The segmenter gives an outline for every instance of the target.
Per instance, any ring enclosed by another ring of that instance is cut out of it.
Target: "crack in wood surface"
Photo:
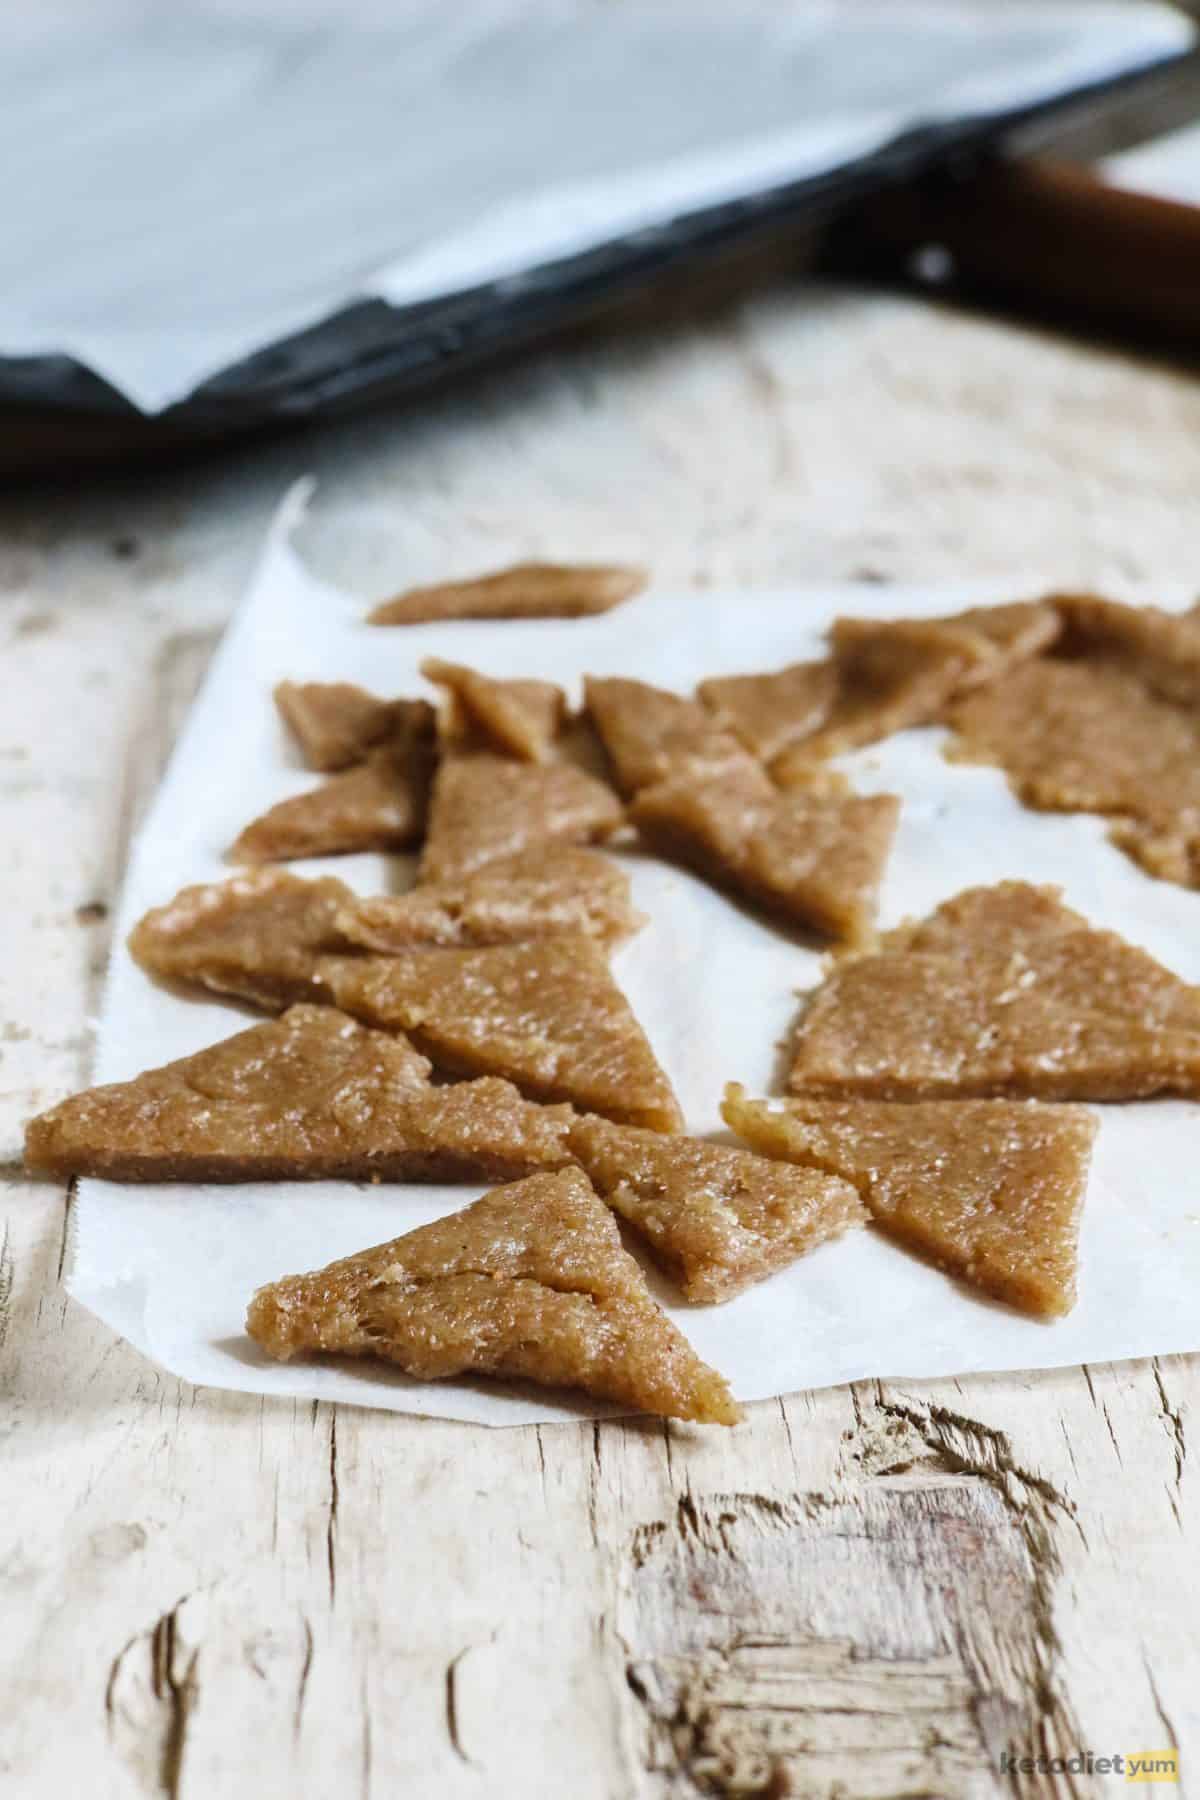
[[[447,1735],[455,1755],[462,1761],[470,1764],[474,1761],[463,1745],[459,1729],[459,1710],[457,1688],[459,1664],[473,1646],[465,1646],[447,1664],[445,1676],[445,1706]]]
[[[1020,1464],[1008,1435],[945,1405],[911,1403],[864,1382],[853,1393],[854,1423],[843,1436],[843,1457],[866,1483],[856,1500],[831,1492],[681,1495],[671,1516],[642,1524],[631,1536],[624,1573],[622,1642],[627,1646],[626,1680],[647,1725],[645,1763],[656,1795],[748,1794],[960,1796],[999,1792],[1001,1756],[1071,1756],[1083,1740],[1059,1679],[1062,1648],[1052,1609],[1061,1562],[1056,1533],[1080,1524],[1073,1498],[1048,1477]],[[1035,1795],[1040,1777],[1009,1776],[1010,1792]],[[837,1569],[854,1569],[853,1595],[838,1591]],[[1069,1773],[1056,1778],[1062,1796],[1083,1791]]]
[[[336,1408],[331,1408],[330,1415],[328,1476],[329,1474],[329,1495],[326,1528],[326,1556],[330,1605],[335,1604],[337,1587],[337,1539],[339,1491]]]
[[[4,1347],[11,1320],[11,1309],[15,1272],[15,1260],[10,1240],[10,1228],[6,1219],[0,1244],[0,1351]]]
[[[147,1792],[178,1800],[181,1789],[189,1725],[198,1692],[199,1643],[192,1643],[181,1622],[195,1595],[184,1595],[146,1631],[130,1640],[112,1661],[105,1692],[105,1710],[111,1740]]]
[[[1174,1460],[1174,1475],[1172,1487],[1169,1491],[1169,1500],[1177,1523],[1183,1525],[1180,1505],[1183,1476],[1187,1453],[1186,1437],[1182,1409],[1172,1405],[1169,1399],[1159,1358],[1153,1358],[1152,1363],[1153,1374],[1159,1402],[1160,1415],[1170,1436]]]
[[[1017,1736],[1002,1742],[995,1736],[989,1746],[996,1763],[1004,1749],[1016,1756],[1069,1756],[1081,1743],[1080,1733],[1060,1689],[1058,1674],[1062,1648],[1054,1617],[1053,1597],[1062,1562],[1054,1533],[1059,1516],[1069,1518],[1085,1541],[1074,1502],[1057,1484],[1016,1462],[1009,1435],[944,1406],[907,1404],[887,1399],[877,1383],[876,1404],[885,1417],[904,1420],[951,1473],[983,1481],[999,1496],[1024,1544],[1030,1573],[1026,1596],[1029,1661],[1026,1686],[1033,1704]],[[1059,1776],[1064,1794],[1078,1791],[1072,1775]]]

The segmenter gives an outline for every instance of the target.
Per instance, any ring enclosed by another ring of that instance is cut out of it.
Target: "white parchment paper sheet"
[[[134,920],[185,884],[228,874],[221,853],[250,815],[313,781],[289,749],[269,696],[281,677],[358,680],[384,694],[421,691],[418,662],[434,652],[500,675],[546,675],[577,693],[583,672],[628,673],[684,690],[705,674],[766,668],[820,651],[819,632],[837,612],[934,614],[966,599],[1014,597],[972,590],[841,587],[786,591],[650,592],[607,616],[587,621],[461,623],[384,631],[362,625],[363,603],[314,579],[288,543],[302,498],[294,493],[279,517],[243,605],[217,657],[132,856],[100,1027],[96,1080],[119,1080],[220,1039],[251,1021],[231,1004],[179,998],[147,980],[122,947]],[[981,1300],[867,1230],[828,1246],[724,1307],[679,1306],[655,1277],[655,1290],[701,1354],[725,1372],[744,1401],[864,1377],[913,1378],[1187,1351],[1200,1347],[1200,1109],[1170,1101],[1104,1109],[1083,1229],[1080,1301],[1069,1318],[1044,1326]],[[377,1243],[466,1204],[481,1188],[320,1184],[142,1188],[81,1182],[70,1292],[161,1366],[192,1381],[237,1391],[346,1401],[496,1425],[604,1413],[539,1392],[467,1383],[421,1384],[363,1364],[270,1364],[242,1333],[246,1301],[259,1284]],[[900,792],[904,810],[883,894],[883,924],[923,912],[965,886],[1013,876],[1062,884],[1069,902],[1151,951],[1186,978],[1200,981],[1200,895],[1152,881],[1106,843],[1100,821],[1023,812],[995,771],[948,766],[940,754],[941,732],[925,729],[844,760],[864,789]],[[616,956],[613,968],[677,1089],[691,1130],[717,1131],[723,1083],[737,1077],[756,1093],[769,1090],[799,990],[818,981],[820,958],[680,871],[630,854],[635,901],[652,923]],[[364,894],[408,879],[400,859],[362,857],[296,866],[303,872],[336,872]]]

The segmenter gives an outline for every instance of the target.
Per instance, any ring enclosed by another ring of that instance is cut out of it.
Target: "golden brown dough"
[[[750,1100],[736,1083],[728,1088],[722,1112],[728,1124],[759,1151],[845,1178],[856,1186],[876,1223],[889,1235],[988,1294],[1038,1317],[1065,1314],[1075,1302],[1079,1227],[1097,1121],[1083,1108],[991,1099],[907,1104],[853,1100]]]
[[[402,625],[454,619],[571,618],[607,612],[641,590],[648,579],[642,569],[615,565],[568,565],[528,562],[475,578],[413,588],[377,606],[367,616],[367,622],[376,625]]]
[[[1130,666],[1102,657],[1076,660],[1045,659],[1015,671],[1003,681],[953,704],[949,718],[958,735],[949,753],[954,761],[1000,765],[1021,801],[1034,809],[1099,813],[1113,819],[1112,839],[1155,875],[1186,885],[1200,885],[1200,715],[1162,698],[1147,686],[1131,657]]]
[[[962,684],[963,689],[982,682],[991,682],[1026,660],[1044,653],[1054,644],[1060,633],[1061,621],[1055,607],[1047,600],[1008,603],[972,608],[928,622],[943,627],[956,635],[964,632],[977,638],[979,654],[972,658]]]
[[[496,1074],[508,1078],[534,1099],[571,1101],[581,1108],[665,1132],[681,1129],[682,1120],[674,1094],[626,1000],[611,975],[603,952],[590,938],[565,936],[536,942],[475,949],[418,949],[386,957],[324,958],[321,967],[340,1007],[373,1026],[406,1031],[438,1067],[457,1074]]]
[[[473,947],[580,933],[610,946],[640,929],[645,920],[631,905],[628,876],[613,860],[589,848],[553,843],[491,861],[472,873],[440,883],[425,883],[402,895],[352,900],[337,913],[336,928],[349,942],[385,954],[422,945]]]
[[[634,1410],[708,1423],[734,1424],[741,1415],[723,1379],[699,1360],[684,1338],[655,1305],[635,1260],[623,1249],[614,1219],[577,1169],[538,1176],[492,1192],[462,1211],[309,1275],[290,1276],[258,1291],[247,1313],[247,1331],[270,1355],[281,1360],[310,1351],[383,1357],[417,1379],[434,1380],[469,1374],[525,1379],[551,1386],[575,1388]]]
[[[866,1218],[853,1186],[818,1172],[797,1169],[742,1150],[689,1137],[663,1135],[586,1116],[572,1122],[568,1142],[602,1197],[647,1243],[656,1260],[692,1302],[723,1302]]]
[[[559,685],[535,679],[507,679],[485,676],[468,667],[436,658],[426,658],[420,665],[423,676],[446,690],[451,706],[448,735],[452,738],[474,735],[487,747],[531,762],[545,761],[566,716],[566,695]]]
[[[684,862],[712,881],[746,897],[787,920],[857,945],[869,941],[873,932],[880,887],[901,804],[894,796],[868,796],[811,787],[779,792],[756,763],[717,770],[703,780],[690,776],[646,789],[635,799],[629,814],[644,839],[660,853]]]
[[[320,957],[349,948],[337,925],[339,914],[357,898],[347,886],[331,876],[312,881],[275,868],[244,872],[224,881],[186,887],[169,902],[146,913],[128,938],[132,956],[147,972],[162,979],[183,981],[242,998],[273,1011],[300,1000],[331,1002],[333,996],[319,974]]]
[[[407,708],[424,708],[424,702],[383,701],[354,684],[282,681],[275,687],[274,696],[278,711],[299,746],[310,768],[331,773],[361,762],[368,752],[393,735]]]
[[[318,787],[278,803],[244,829],[230,850],[232,860],[244,862],[267,862],[373,850],[404,849],[419,843],[423,834],[434,759],[434,710],[423,703],[413,703],[388,743],[370,751],[363,762],[329,778]]]
[[[720,728],[707,708],[696,701],[634,679],[586,677],[584,685],[585,705],[611,764],[617,788],[626,797],[671,775],[693,774],[699,779],[727,763],[744,764],[752,760],[733,734]]]
[[[697,696],[712,712],[715,724],[733,733],[751,753],[767,763],[798,739],[807,737],[825,723],[834,704],[838,686],[837,670],[833,659],[792,664],[776,672],[705,679],[697,685]]]
[[[28,1124],[25,1155],[29,1167],[61,1177],[83,1175],[137,1182],[233,1182],[332,1179],[399,1181],[501,1179],[571,1162],[564,1136],[570,1109],[539,1107],[501,1080],[487,1079],[444,1087],[429,1085],[429,1063],[402,1037],[366,1030],[330,1007],[294,1006],[277,1020],[257,1025],[203,1051],[138,1076],[77,1094]]]
[[[796,1093],[912,1100],[991,1095],[1063,1100],[1122,1100],[1162,1093],[1200,1094],[1200,993],[1115,933],[1097,929],[1061,903],[1059,889],[1007,882],[961,892],[926,919],[886,934],[876,953],[841,961],[808,999],[797,1033],[790,1085]]]
[[[1050,598],[1062,622],[1062,654],[1113,665],[1140,681],[1146,690],[1194,715],[1200,710],[1200,630],[1195,613],[1172,614],[1157,608],[1128,606],[1089,594],[1057,594]]]
[[[551,843],[590,843],[610,837],[623,822],[622,808],[607,784],[569,763],[526,764],[485,752],[471,752],[444,758],[434,783],[427,836],[420,864],[421,883],[440,883],[465,877],[491,861]]]
[[[814,762],[882,740],[895,732],[932,722],[975,667],[985,663],[988,653],[981,635],[934,621],[880,621],[838,618],[830,633],[838,676],[838,692],[824,723],[781,753],[772,764],[772,773],[781,786],[804,785],[810,778]]]

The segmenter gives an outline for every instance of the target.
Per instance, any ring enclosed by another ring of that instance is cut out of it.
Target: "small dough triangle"
[[[961,686],[993,680],[1021,662],[1045,652],[1057,640],[1061,631],[1061,618],[1051,600],[1041,599],[980,606],[924,620],[901,620],[893,623],[901,629],[911,625],[927,625],[945,631],[957,640],[964,635],[976,639],[975,651]],[[887,621],[879,628],[887,630]]]
[[[245,827],[229,851],[231,860],[253,863],[411,847],[422,841],[434,760],[433,709],[416,702],[418,709],[407,715],[389,742],[370,751],[363,761],[306,792],[280,802]]]
[[[641,568],[618,565],[525,562],[476,577],[412,588],[375,607],[367,616],[367,622],[376,625],[401,625],[454,619],[575,618],[607,612],[641,590],[648,579]]]
[[[614,861],[592,849],[555,843],[491,861],[472,873],[438,883],[424,883],[402,895],[353,900],[336,914],[337,929],[350,941],[372,951],[387,953],[419,946],[470,947],[581,933],[610,946],[638,930],[645,921],[631,906],[628,876]]]
[[[141,967],[158,978],[197,984],[275,1010],[302,999],[332,1003],[332,993],[319,977],[318,960],[324,954],[347,949],[336,923],[341,912],[357,902],[352,890],[336,878],[307,879],[282,870],[267,868],[238,874],[225,881],[186,887],[173,900],[148,912],[129,934],[129,950]]]
[[[420,664],[422,675],[445,689],[451,702],[450,737],[477,736],[489,748],[531,762],[545,761],[566,715],[566,696],[561,686],[537,679],[503,679],[486,676],[466,666],[429,657]]]
[[[383,701],[355,684],[283,681],[276,686],[274,696],[279,713],[299,746],[310,768],[324,772],[335,772],[361,762],[370,751],[392,735],[407,712],[414,708],[426,710],[426,703],[418,701]]]
[[[385,957],[327,958],[319,965],[339,1007],[372,1025],[406,1031],[438,1067],[455,1074],[494,1074],[506,1077],[534,1099],[571,1101],[580,1108],[661,1131],[681,1130],[679,1104],[598,945],[583,936],[565,936],[537,942],[472,949],[418,949]]]
[[[836,665],[832,659],[793,664],[774,672],[707,679],[699,683],[697,693],[720,726],[733,732],[748,750],[763,761],[770,761],[796,740],[807,737],[824,724],[835,701],[838,687]]]
[[[997,1299],[1038,1317],[1067,1313],[1075,1301],[1079,1227],[1097,1121],[1085,1108],[998,1100],[916,1103],[814,1100],[750,1100],[736,1083],[728,1088],[722,1114],[731,1128],[761,1152],[839,1176],[855,1184],[876,1223],[890,1236]]]
[[[850,1183],[809,1169],[799,1169],[740,1149],[683,1136],[665,1136],[585,1115],[571,1124],[569,1145],[608,1204],[645,1240],[656,1261],[694,1303],[722,1302],[778,1271],[821,1243],[866,1220],[865,1210]]]
[[[587,843],[606,839],[621,825],[624,813],[608,785],[569,763],[529,764],[482,751],[446,756],[434,782],[427,836],[420,864],[421,883],[459,879],[495,859],[554,842]]]
[[[831,788],[777,789],[756,763],[717,770],[700,782],[690,776],[645,789],[632,804],[629,815],[651,847],[698,870],[707,878],[746,897],[787,920],[856,944],[868,941],[873,931],[879,891],[901,805],[893,795],[863,796]]]
[[[722,729],[707,708],[697,701],[634,679],[585,677],[584,686],[586,708],[611,764],[617,789],[626,797],[671,775],[701,774],[730,762],[745,763],[751,760],[746,750],[730,732]]]
[[[797,1093],[913,1100],[995,1095],[1064,1100],[1122,1100],[1159,1093],[1200,1094],[1200,992],[1113,932],[1100,930],[1062,904],[1059,889],[1006,882],[965,891],[944,903],[927,919],[886,934],[876,954],[841,961],[809,998],[798,1029],[789,1086]]]
[[[330,1179],[390,1181],[500,1179],[570,1162],[564,1139],[570,1109],[541,1107],[524,1099],[508,1084],[493,1078],[438,1088],[428,1082],[429,1063],[403,1038],[365,1029],[331,1007],[295,1006],[277,1020],[257,1025],[209,1048],[134,1078],[83,1092],[29,1123],[25,1142],[28,1166],[62,1177],[88,1175],[119,1181],[233,1182]]]
[[[464,1210],[309,1275],[290,1276],[258,1291],[247,1313],[247,1332],[268,1354],[280,1360],[311,1351],[383,1358],[419,1380],[439,1380],[461,1375],[495,1376],[575,1389],[637,1411],[708,1423],[734,1424],[741,1415],[722,1377],[702,1363],[652,1299],[638,1265],[622,1246],[615,1220],[578,1169],[500,1187]]]

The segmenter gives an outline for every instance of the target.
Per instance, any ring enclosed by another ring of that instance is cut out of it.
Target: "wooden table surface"
[[[4,1218],[1,1255],[0,1794],[34,1797],[421,1796],[954,1795],[1008,1792],[999,1753],[1106,1756],[1178,1744],[1200,1743],[1200,1519],[1190,1439],[1200,1377],[1193,1358],[931,1383],[865,1383],[758,1404],[732,1433],[639,1422],[500,1430],[192,1389],[155,1369],[64,1296],[71,1195],[21,1176],[22,1121],[86,1081],[111,913],[131,835],[283,486],[306,469],[321,483],[304,544],[321,568],[366,592],[527,555],[638,556],[670,583],[764,582],[1011,579],[1014,595],[1044,584],[1087,584],[1143,599],[1199,589],[1200,383],[1163,365],[908,300],[808,284],[777,288],[685,328],[534,360],[407,417],[376,418],[182,470],[0,499],[0,623],[6,674],[0,741],[5,827],[5,954],[0,960],[0,1123]],[[1017,1776],[1022,1793],[1103,1793],[1112,1778]]]

